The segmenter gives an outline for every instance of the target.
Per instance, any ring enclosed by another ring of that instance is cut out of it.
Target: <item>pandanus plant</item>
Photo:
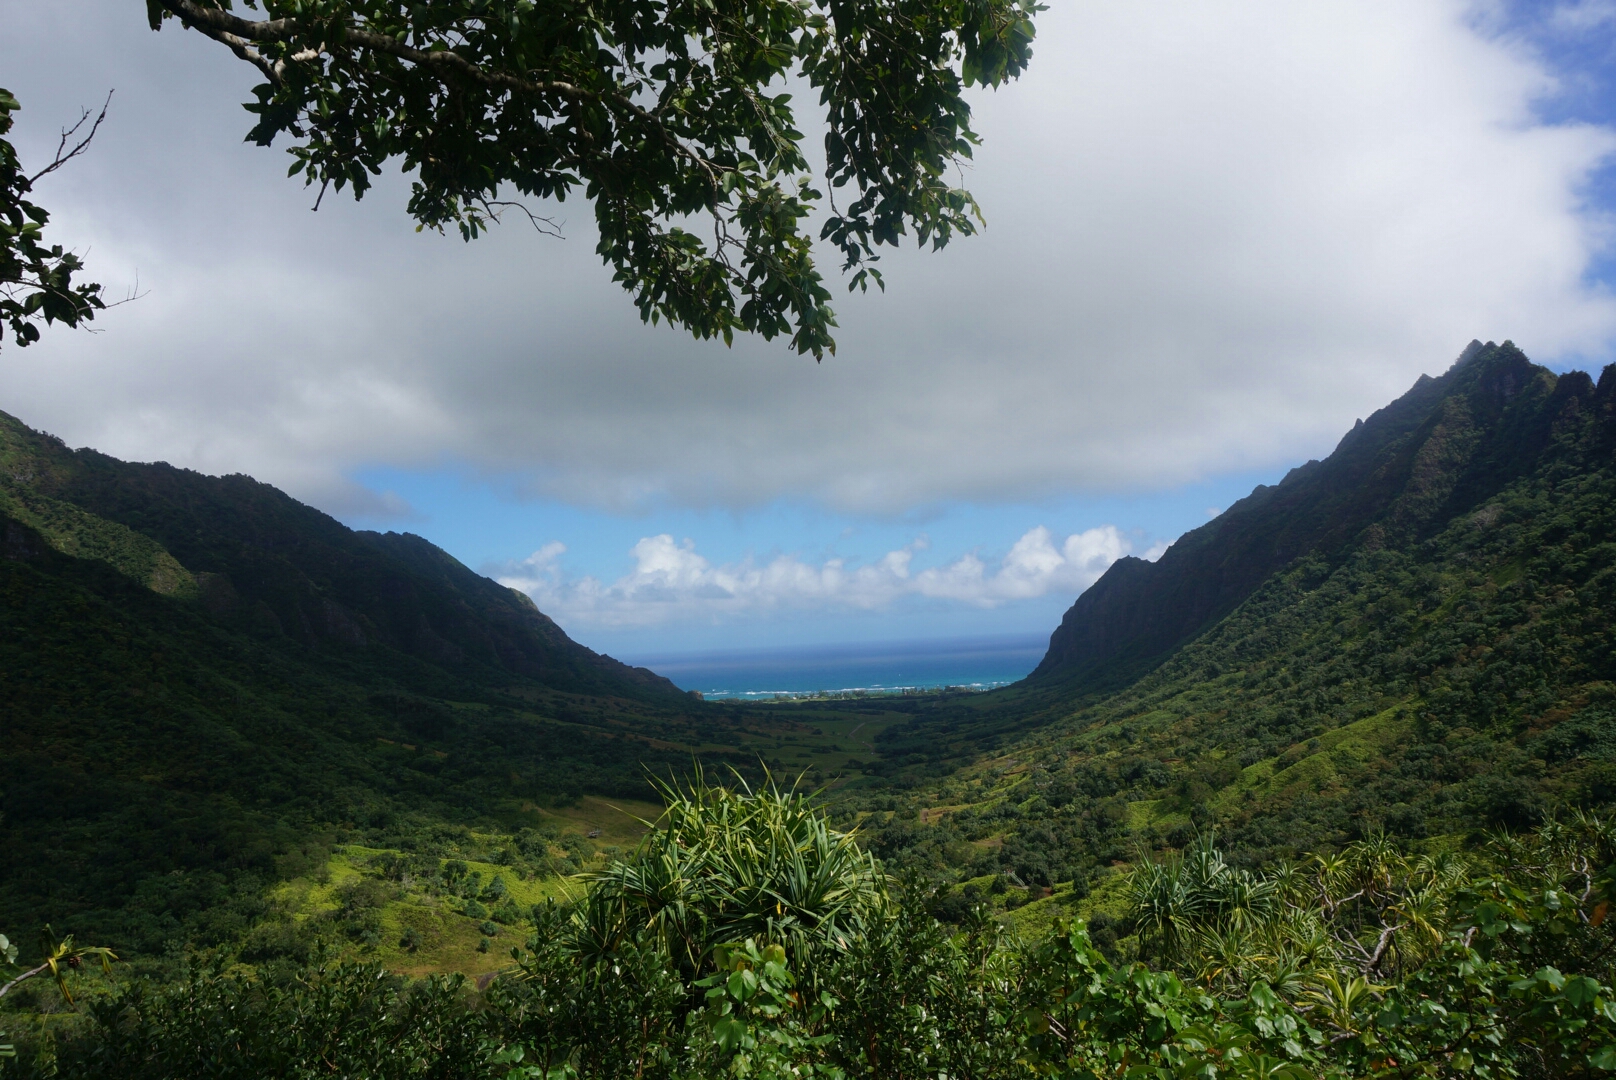
[[[770,778],[754,790],[737,772],[734,789],[710,785],[699,771],[690,783],[659,783],[666,809],[631,855],[596,874],[577,920],[581,951],[605,954],[626,938],[650,931],[689,975],[703,970],[717,946],[748,940],[783,946],[795,971],[813,973],[823,957],[844,951],[870,919],[886,914],[890,904],[887,879],[852,833],[834,829],[809,792],[781,788]]]
[[[1214,833],[1199,837],[1181,854],[1160,863],[1143,860],[1130,879],[1131,904],[1142,944],[1166,962],[1180,962],[1196,951],[1206,932],[1216,932],[1225,948],[1230,940],[1247,936],[1266,923],[1280,910],[1278,881],[1232,867],[1217,848]]]
[[[97,962],[106,974],[110,974],[110,964],[117,957],[111,950],[101,947],[76,946],[72,934],[58,941],[50,925],[45,925],[40,934],[41,962],[7,979],[0,973],[0,999],[24,982],[47,973],[56,981],[63,999],[71,1004],[73,999],[66,980],[66,971],[79,969],[87,959]],[[9,973],[17,968],[18,949],[4,934],[0,934],[0,972]],[[15,1049],[10,1043],[0,1042],[0,1058],[15,1057]]]
[[[111,950],[103,947],[76,946],[72,934],[58,940],[49,924],[42,929],[40,936],[41,963],[26,969],[0,984],[0,997],[4,996],[26,980],[48,973],[57,983],[60,993],[69,1004],[74,1000],[66,982],[66,971],[79,969],[87,959],[98,964],[106,975],[111,973],[110,964],[117,958]],[[18,949],[4,935],[0,933],[0,959],[5,966],[15,968]]]
[[[1472,868],[1462,856],[1443,852],[1414,857],[1378,831],[1334,853],[1316,855],[1303,864],[1287,864],[1266,875],[1229,867],[1211,835],[1200,837],[1181,854],[1159,863],[1143,861],[1131,875],[1130,904],[1143,949],[1159,961],[1222,992],[1236,993],[1258,980],[1296,1001],[1340,986],[1332,1001],[1361,984],[1373,993],[1374,979],[1395,978],[1414,970],[1438,954],[1450,930],[1453,896],[1468,882]]]

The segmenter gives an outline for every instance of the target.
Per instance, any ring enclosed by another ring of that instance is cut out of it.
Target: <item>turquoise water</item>
[[[1026,676],[1041,660],[1049,642],[1046,634],[949,639],[637,655],[619,659],[652,669],[683,689],[698,691],[709,699],[765,699],[780,695],[847,692],[888,693],[962,686],[985,690],[1009,684]]]

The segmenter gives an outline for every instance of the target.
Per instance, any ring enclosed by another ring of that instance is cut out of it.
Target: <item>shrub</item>
[[[827,959],[844,951],[868,921],[882,916],[889,907],[887,878],[851,835],[831,828],[825,815],[799,790],[782,791],[771,783],[755,791],[743,784],[738,792],[710,786],[700,777],[687,789],[672,784],[662,788],[667,810],[629,857],[597,874],[578,918],[583,947],[603,956],[624,938],[646,929],[662,940],[687,976],[701,971],[716,945],[751,939],[786,946],[794,969],[811,976]]]
[[[1404,854],[1381,836],[1262,875],[1230,867],[1208,836],[1177,859],[1135,871],[1131,919],[1160,968],[1111,961],[1078,922],[1027,945],[1011,939],[977,907],[946,928],[927,913],[922,889],[896,889],[839,855],[844,839],[794,793],[696,790],[636,854],[666,858],[668,833],[687,840],[679,893],[661,907],[618,888],[631,874],[602,875],[596,892],[574,906],[540,905],[528,951],[476,1001],[458,977],[409,983],[372,964],[302,968],[290,980],[228,973],[224,960],[173,987],[140,980],[88,1004],[89,1030],[64,1030],[56,1056],[26,1052],[5,1067],[25,1080],[52,1075],[129,1080],[341,1076],[362,1080],[561,1080],[690,1080],[731,1076],[775,1080],[957,1076],[996,1080],[1114,1076],[1344,1080],[1366,1076],[1588,1077],[1616,1069],[1616,919],[1608,919],[1616,880],[1616,830],[1586,816],[1549,824],[1528,837],[1500,838],[1469,860]],[[814,869],[844,873],[842,901],[786,911],[785,886]],[[722,940],[721,929],[750,921],[776,936]],[[774,889],[781,910],[728,906]]]

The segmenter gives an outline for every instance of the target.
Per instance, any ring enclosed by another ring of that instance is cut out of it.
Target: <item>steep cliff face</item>
[[[99,560],[158,592],[193,599],[208,618],[232,628],[289,640],[315,650],[390,650],[465,676],[496,677],[502,673],[568,692],[660,697],[680,695],[670,681],[593,652],[573,641],[527,597],[473,572],[433,544],[415,535],[356,531],[270,486],[243,475],[212,477],[162,464],[129,464],[91,450],[73,450],[0,412],[0,513],[37,530],[62,554]]]
[[[1352,428],[1329,457],[1297,467],[1274,487],[1260,486],[1209,524],[1185,534],[1153,564],[1130,557],[1119,561],[1069,608],[1031,682],[1067,686],[1079,692],[1111,690],[1130,683],[1231,612],[1270,577],[1303,556],[1318,555],[1334,565],[1354,550],[1413,544],[1537,467],[1561,418],[1592,408],[1609,414],[1616,405],[1616,371],[1607,367],[1597,389],[1587,375],[1576,371],[1560,377],[1531,363],[1515,345],[1473,342],[1441,378],[1422,377],[1405,395]]]

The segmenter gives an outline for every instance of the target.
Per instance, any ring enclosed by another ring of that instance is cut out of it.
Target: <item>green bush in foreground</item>
[[[537,932],[503,975],[477,993],[456,977],[407,982],[371,965],[312,966],[285,983],[213,968],[174,986],[136,984],[87,1006],[86,1023],[46,1058],[26,1051],[2,1067],[6,1075],[159,1078],[331,1077],[508,1080],[695,1080],[699,1078],[1127,1078],[1588,1077],[1616,1070],[1616,994],[1612,994],[1611,829],[1584,818],[1499,843],[1463,862],[1418,860],[1376,841],[1265,876],[1230,871],[1208,841],[1166,867],[1141,867],[1134,880],[1135,924],[1155,965],[1114,963],[1092,944],[1083,924],[1065,925],[1040,942],[1015,941],[977,911],[961,931],[944,927],[878,876],[867,881],[873,901],[828,944],[793,955],[794,931],[776,926],[731,942],[669,932],[656,907],[626,908],[621,893],[602,887],[573,907],[540,909]],[[830,829],[779,830],[805,807],[798,799],[770,791],[688,799],[606,884],[627,879],[634,862],[668,857],[669,835],[702,836],[703,823],[727,822],[723,851],[756,853],[758,867],[791,867],[844,841]],[[747,891],[695,877],[684,925],[718,928],[771,907],[774,884]],[[613,936],[599,937],[604,912],[615,918]]]
[[[785,945],[796,968],[818,969],[822,956],[840,951],[870,923],[883,917],[889,901],[884,873],[850,834],[835,830],[804,793],[767,784],[754,792],[737,773],[739,792],[708,785],[699,773],[689,788],[661,785],[665,813],[629,857],[595,876],[594,886],[577,919],[580,947],[608,954],[622,937],[644,931],[654,934],[687,975],[704,970],[715,947],[752,938]]]

